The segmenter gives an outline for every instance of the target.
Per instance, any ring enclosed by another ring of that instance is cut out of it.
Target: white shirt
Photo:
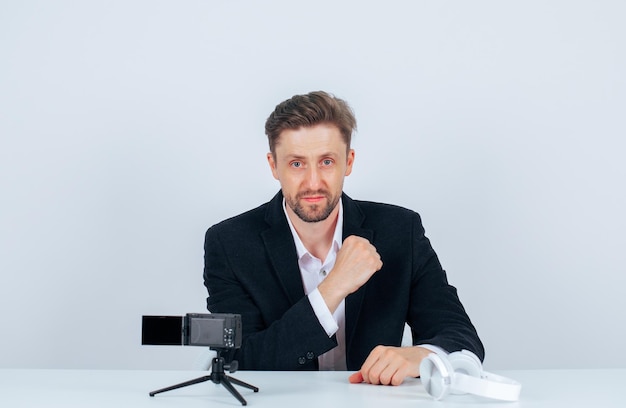
[[[345,329],[345,300],[341,302],[335,312],[331,313],[317,288],[319,284],[323,281],[334,266],[337,253],[342,245],[343,215],[343,206],[340,199],[339,204],[339,212],[331,246],[324,260],[317,259],[306,249],[294,227],[287,213],[285,200],[283,198],[283,208],[295,242],[304,290],[320,323],[329,337],[336,335],[338,346],[318,357],[319,370],[347,370],[346,360]]]

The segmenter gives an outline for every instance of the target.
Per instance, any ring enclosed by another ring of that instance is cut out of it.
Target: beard
[[[294,197],[285,197],[287,204],[300,219],[305,222],[314,223],[326,220],[330,215],[338,203],[340,196],[332,196],[329,191],[321,190],[316,191],[304,191],[299,193]],[[301,203],[302,197],[311,195],[320,195],[326,197],[326,206],[315,204],[305,207]]]

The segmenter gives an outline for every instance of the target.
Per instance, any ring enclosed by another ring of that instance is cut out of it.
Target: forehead
[[[309,127],[301,127],[297,129],[289,129],[283,130],[277,140],[276,147],[276,151],[277,155],[289,155],[308,156],[321,155],[330,153],[341,154],[345,154],[347,150],[347,146],[338,127],[332,124],[319,124]]]

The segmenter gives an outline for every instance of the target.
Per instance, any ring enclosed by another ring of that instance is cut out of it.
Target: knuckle
[[[349,235],[344,241],[344,243],[349,243],[354,244],[358,243],[361,238],[361,237],[354,235]]]
[[[382,374],[380,378],[380,383],[384,385],[387,385],[391,383],[392,381],[392,379],[387,375]]]
[[[382,345],[377,345],[373,350],[374,353],[379,354],[383,354],[385,351],[386,347]]]
[[[381,380],[380,373],[376,372],[375,373],[371,373],[370,377],[369,377],[371,385],[372,384],[380,384],[381,382]]]

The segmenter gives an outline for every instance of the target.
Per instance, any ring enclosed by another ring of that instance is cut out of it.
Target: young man
[[[267,158],[272,174],[280,183],[281,189],[272,200],[257,208],[213,226],[206,232],[204,281],[208,290],[207,307],[212,313],[236,313],[242,315],[243,344],[234,354],[241,369],[278,370],[353,370],[349,381],[399,385],[407,376],[418,377],[420,361],[431,352],[450,352],[466,349],[484,358],[483,346],[453,287],[448,284],[446,275],[424,232],[419,215],[413,211],[392,205],[352,200],[343,191],[343,179],[351,173],[356,154],[349,144],[357,122],[345,101],[324,92],[313,92],[305,95],[297,95],[279,104],[267,120],[265,128],[270,148]],[[405,321],[411,327],[414,346],[400,347]]]

